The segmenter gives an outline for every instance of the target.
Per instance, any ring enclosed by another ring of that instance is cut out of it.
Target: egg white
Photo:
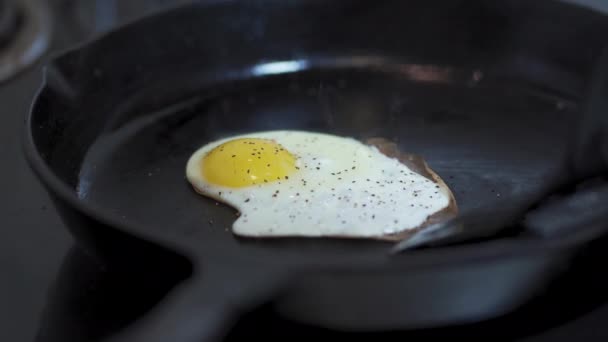
[[[385,156],[376,148],[365,144],[353,138],[341,137],[320,133],[296,131],[266,131],[228,137],[204,145],[191,156],[186,167],[187,178],[197,192],[227,204],[239,211],[240,215],[232,227],[234,233],[241,236],[258,237],[278,237],[282,236],[307,237],[339,236],[368,238],[398,233],[421,226],[431,215],[449,206],[450,194],[434,182],[416,173],[396,159]],[[240,188],[231,188],[214,185],[205,180],[200,169],[200,161],[211,150],[222,143],[239,138],[255,138],[274,139],[297,158],[299,170],[284,180]]]

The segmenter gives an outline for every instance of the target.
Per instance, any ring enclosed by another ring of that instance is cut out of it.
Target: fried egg
[[[314,132],[281,130],[258,132],[227,137],[204,145],[194,152],[187,162],[186,177],[197,193],[229,205],[241,213],[231,227],[235,234],[247,237],[325,237],[375,238],[396,234],[419,227],[432,215],[445,209],[450,205],[450,192],[429,179],[413,171],[397,159],[382,154],[377,148],[352,138]]]

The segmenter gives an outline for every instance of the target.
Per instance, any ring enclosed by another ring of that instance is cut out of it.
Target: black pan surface
[[[274,129],[295,129],[336,134],[358,138],[383,137],[397,142],[402,150],[422,155],[452,188],[463,211],[488,203],[500,204],[516,194],[536,192],[559,165],[567,140],[563,139],[574,116],[567,103],[560,99],[542,97],[532,88],[515,87],[507,83],[489,85],[477,84],[472,85],[413,81],[402,75],[365,70],[303,72],[283,77],[264,77],[228,87],[213,95],[203,89],[200,95],[158,112],[144,113],[103,131],[86,156],[79,175],[77,187],[80,198],[87,203],[94,203],[126,222],[135,221],[151,230],[183,237],[201,250],[217,250],[224,254],[252,258],[279,259],[283,262],[327,263],[331,260],[385,258],[389,243],[323,239],[237,239],[230,231],[236,211],[196,194],[184,179],[186,161],[199,146],[228,135]],[[109,122],[121,121],[118,114],[108,116]]]

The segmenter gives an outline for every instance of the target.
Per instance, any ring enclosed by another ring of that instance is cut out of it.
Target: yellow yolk
[[[243,138],[229,141],[214,148],[199,162],[203,177],[209,182],[215,185],[236,188],[272,182],[289,178],[289,175],[296,171],[296,158],[279,144],[272,140],[255,138]]]

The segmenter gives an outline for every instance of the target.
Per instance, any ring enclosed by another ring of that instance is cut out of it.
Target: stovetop
[[[127,325],[153,305],[174,285],[174,280],[164,278],[144,270],[119,270],[110,268],[76,246],[54,211],[47,196],[25,163],[21,151],[21,127],[32,98],[41,81],[41,66],[52,53],[126,21],[166,6],[185,1],[139,0],[40,0],[48,4],[51,18],[50,47],[36,65],[11,77],[0,85],[0,158],[1,205],[0,212],[4,225],[0,232],[0,266],[3,276],[0,286],[0,341],[95,341]],[[540,298],[509,316],[481,324],[428,331],[382,333],[365,336],[379,340],[425,340],[430,337],[477,339],[481,337],[494,341],[519,341],[534,342],[583,340],[588,341],[608,341],[608,284],[598,276],[594,260],[605,260],[607,252],[599,241],[598,248],[591,248],[583,261]],[[252,337],[269,338],[343,338],[351,335],[298,324],[282,319],[268,306],[245,315],[238,323],[226,340],[239,341]],[[10,35],[5,34],[0,20],[0,51]],[[4,26],[13,30],[15,23],[8,20]]]

